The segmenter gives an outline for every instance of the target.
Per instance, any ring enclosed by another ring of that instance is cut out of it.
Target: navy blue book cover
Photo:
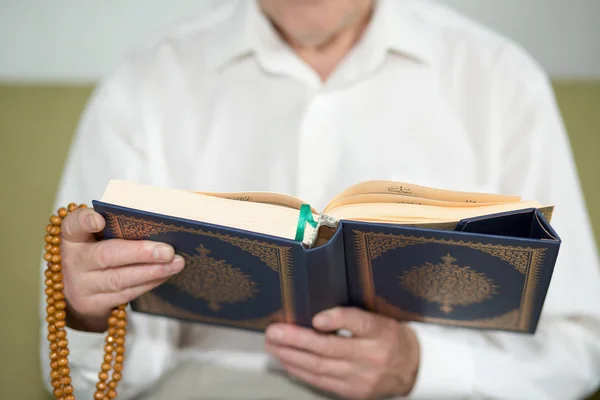
[[[478,221],[462,221],[455,231],[442,231],[400,226],[343,221],[349,283],[350,302],[365,309],[401,320],[418,321],[483,329],[494,329],[534,333],[553,271],[560,244],[560,240],[538,212],[531,210],[511,215],[500,215]],[[465,231],[472,223],[477,226]]]
[[[535,332],[560,245],[560,240],[539,210],[528,210],[461,220],[454,230],[425,229],[391,224],[378,224],[342,220],[334,233],[328,232],[326,241],[313,248],[307,248],[300,242],[214,225],[131,209],[94,201],[93,206],[108,222],[102,234],[104,239],[153,240],[171,244],[185,259],[185,269],[165,283],[131,302],[134,311],[183,320],[260,331],[276,320],[309,327],[315,313],[334,306],[355,306],[405,321],[417,321],[482,329]]]
[[[118,238],[132,240],[152,240],[171,244],[185,260],[184,270],[171,278],[165,283],[131,302],[131,307],[135,311],[184,320],[254,330],[263,330],[270,322],[279,321],[309,326],[315,300],[309,298],[310,290],[308,278],[321,282],[328,282],[326,268],[306,268],[308,258],[332,259],[329,248],[307,252],[303,249],[301,243],[178,218],[155,214],[94,201],[94,209],[104,217],[107,223],[102,235],[104,239]],[[341,293],[320,295],[320,307],[329,307],[338,302],[344,302],[346,285]],[[337,250],[344,251],[339,233]],[[345,280],[343,272],[341,278]]]

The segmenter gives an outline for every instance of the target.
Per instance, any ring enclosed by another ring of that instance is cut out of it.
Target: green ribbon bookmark
[[[310,205],[306,204],[303,204],[300,209],[296,234],[295,239],[297,241],[303,241],[304,237],[305,226],[307,222],[314,228],[318,227],[317,226],[317,222],[313,218]]]

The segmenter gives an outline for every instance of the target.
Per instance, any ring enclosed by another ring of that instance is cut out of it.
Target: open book
[[[396,224],[423,228],[454,229],[460,220],[479,216],[532,208],[538,208],[550,222],[553,208],[533,200],[522,201],[518,196],[452,191],[392,181],[368,181],[351,186],[333,198],[321,213],[310,206],[312,220],[319,221],[326,215],[329,221],[350,220],[366,222]],[[187,219],[289,239],[296,239],[299,217],[299,211],[306,202],[290,195],[268,192],[253,192],[219,193],[188,191],[144,185],[126,181],[112,180],[107,187],[101,201],[112,204],[179,218]],[[303,242],[313,245],[316,227],[306,224]]]
[[[316,210],[302,200],[286,194],[263,192],[215,193],[157,187],[112,179],[100,200],[94,201],[94,206],[108,221],[102,238],[146,239],[168,242],[187,260],[184,270],[159,287],[132,302],[133,310],[165,317],[242,328],[262,330],[272,321],[284,321],[309,326],[312,316],[326,308],[338,305],[352,305],[400,319],[470,327],[535,332],[561,240],[549,224],[555,207],[515,196],[443,190],[401,182],[371,181],[355,184],[335,196],[323,210]]]

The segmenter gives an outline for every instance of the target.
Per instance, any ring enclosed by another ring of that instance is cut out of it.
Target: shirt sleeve
[[[92,200],[100,198],[109,179],[122,179],[140,181],[148,181],[145,152],[138,139],[141,134],[139,125],[130,114],[135,108],[130,102],[128,93],[116,79],[109,80],[94,93],[83,115],[69,152],[56,196],[54,210],[73,202],[90,206]],[[118,390],[120,399],[132,398],[154,383],[170,368],[175,357],[179,338],[179,323],[130,313],[128,319],[124,368]],[[84,332],[66,328],[70,352],[68,359],[76,398],[88,399],[93,398],[104,354],[105,334]],[[47,326],[44,322],[41,327],[41,347],[40,354],[44,383],[50,391],[50,376],[49,345],[47,339]],[[42,296],[41,309],[42,321],[45,320],[45,296]],[[42,261],[42,272],[47,266]]]
[[[467,330],[414,324],[422,349],[420,369],[416,385],[409,397],[416,399],[487,399],[491,398],[514,399],[567,399],[584,398],[594,392],[600,383],[600,267],[597,250],[572,151],[550,83],[545,75],[528,63],[514,63],[503,68],[498,84],[492,123],[496,132],[490,142],[497,165],[496,172],[500,191],[555,205],[554,215],[551,223],[562,240],[561,247],[537,331],[534,335],[504,332]]]

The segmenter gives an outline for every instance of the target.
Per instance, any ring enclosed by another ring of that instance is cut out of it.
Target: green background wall
[[[68,146],[81,112],[91,91],[92,86],[54,86],[0,85],[0,187],[2,192],[0,212],[1,231],[0,250],[2,269],[0,284],[0,296],[2,303],[0,310],[0,352],[2,359],[0,370],[0,399],[45,399],[41,382],[38,352],[38,301],[40,292],[39,265],[45,225],[52,206],[54,194]],[[555,82],[555,90],[571,139],[597,239],[600,246],[600,208],[591,206],[600,204],[600,82]]]

